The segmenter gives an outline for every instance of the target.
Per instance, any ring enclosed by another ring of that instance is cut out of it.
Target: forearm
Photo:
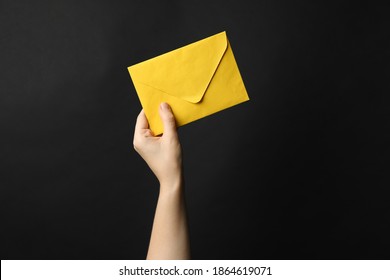
[[[189,233],[188,229],[186,207],[184,193],[184,184],[181,178],[178,182],[174,183],[169,186],[165,185],[160,185],[160,192],[156,209],[149,247],[147,257],[147,259],[190,259],[190,254]]]

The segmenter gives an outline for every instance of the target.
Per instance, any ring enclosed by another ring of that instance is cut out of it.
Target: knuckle
[[[139,144],[140,144],[138,140],[136,139],[134,139],[133,142],[133,147],[137,152],[139,149]]]
[[[169,115],[167,116],[166,117],[166,121],[171,124],[175,124],[175,119],[173,115]]]

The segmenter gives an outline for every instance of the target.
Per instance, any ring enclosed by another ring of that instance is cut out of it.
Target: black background
[[[184,153],[186,189],[193,259],[388,259],[390,252],[389,235],[389,146],[390,142],[389,109],[389,12],[386,6],[324,1],[87,1],[83,0],[51,1],[22,1],[0,0],[0,149],[1,259],[145,259],[158,192],[158,182],[145,163],[133,149],[132,142],[135,120],[141,107],[126,67],[220,32],[226,31],[247,90],[251,100],[178,129]]]

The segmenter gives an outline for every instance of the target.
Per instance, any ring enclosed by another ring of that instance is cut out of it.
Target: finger
[[[175,118],[172,111],[170,107],[167,103],[164,102],[160,104],[159,111],[161,119],[163,123],[164,133],[164,135],[169,136],[175,136],[177,135],[176,124]]]
[[[135,130],[136,132],[140,132],[143,129],[147,129],[149,128],[149,124],[143,109],[142,109],[138,116],[136,121]]]
[[[146,137],[150,136],[151,132],[148,128],[149,126],[148,121],[144,112],[142,109],[138,116],[136,121],[134,133],[133,142],[134,149],[139,153],[142,151],[142,147],[144,142],[144,137]]]

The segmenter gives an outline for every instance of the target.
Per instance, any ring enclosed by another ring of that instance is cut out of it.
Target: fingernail
[[[162,102],[161,105],[160,105],[163,110],[169,110],[169,106],[166,102]]]

